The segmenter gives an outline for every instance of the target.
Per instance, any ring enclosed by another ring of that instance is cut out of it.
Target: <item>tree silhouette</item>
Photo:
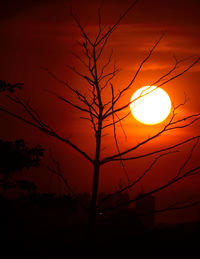
[[[0,169],[1,183],[4,189],[14,188],[16,184],[10,182],[10,177],[15,173],[25,168],[29,169],[32,167],[38,167],[40,163],[41,158],[44,154],[44,150],[40,144],[32,148],[29,148],[23,139],[19,139],[14,141],[6,141],[0,138]],[[12,94],[17,90],[21,90],[24,83],[18,83],[12,84],[5,82],[7,81],[0,80],[0,92],[8,92]],[[18,184],[21,189],[25,189],[29,191],[34,188],[34,183],[26,181],[19,181]]]
[[[20,171],[23,169],[29,169],[32,167],[38,167],[40,163],[41,157],[43,156],[44,150],[40,145],[38,145],[32,148],[29,148],[23,139],[21,139],[13,141],[5,141],[1,139],[0,140],[0,173],[1,179],[0,183],[4,190],[15,187],[16,185],[15,183],[11,182],[11,178],[15,173]]]
[[[20,197],[24,197],[24,196],[28,198],[29,199],[36,194],[36,189],[37,191],[36,185],[35,183],[30,181],[24,180],[19,180],[21,181],[17,181],[17,184],[20,189],[23,192],[18,193],[22,196]]]
[[[10,93],[15,93],[13,92],[17,89],[20,89],[21,91],[23,84],[24,83],[18,83],[12,84],[8,83],[5,81],[0,80],[0,92],[8,91]]]
[[[131,88],[134,84],[144,65],[150,58],[158,45],[164,36],[164,32],[147,53],[145,58],[141,62],[128,84],[117,90],[112,80],[118,74],[119,70],[115,63],[112,67],[112,51],[104,64],[102,57],[111,36],[118,27],[125,16],[131,11],[138,1],[134,1],[119,17],[113,25],[106,28],[102,28],[101,13],[101,6],[98,10],[98,17],[99,19],[97,33],[94,39],[90,37],[77,15],[76,16],[71,8],[71,14],[76,24],[80,30],[81,39],[78,43],[85,58],[74,53],[74,57],[78,59],[86,71],[85,73],[73,66],[68,66],[69,69],[88,84],[88,87],[81,91],[67,82],[60,79],[53,73],[47,69],[46,70],[56,81],[63,85],[77,98],[77,102],[53,92],[50,92],[60,100],[83,114],[82,118],[86,120],[91,124],[93,133],[95,138],[95,148],[92,156],[68,138],[64,137],[49,125],[42,120],[38,112],[31,106],[30,102],[23,98],[17,94],[9,95],[8,98],[13,102],[23,107],[29,117],[29,120],[22,115],[12,112],[5,108],[0,107],[0,111],[8,114],[39,130],[48,135],[55,138],[69,146],[83,156],[93,167],[93,181],[90,204],[88,210],[88,215],[89,229],[90,233],[94,233],[96,217],[99,212],[104,213],[112,209],[115,209],[148,196],[156,193],[176,183],[184,178],[198,174],[200,169],[200,165],[186,171],[186,166],[190,160],[199,140],[200,135],[194,136],[167,146],[138,155],[136,152],[139,148],[144,147],[160,136],[167,132],[191,126],[200,119],[200,113],[189,115],[178,120],[176,114],[178,110],[185,102],[174,107],[169,121],[158,132],[125,150],[121,150],[116,131],[116,127],[121,125],[124,119],[128,117],[131,113],[129,108],[131,101],[121,103],[123,97]],[[101,205],[105,201],[114,196],[124,192],[132,188],[144,179],[144,178],[161,158],[175,152],[174,149],[189,143],[194,143],[184,164],[172,179],[164,184],[148,192],[130,199],[115,206],[101,209]],[[105,197],[97,203],[99,182],[100,170],[103,165],[114,162],[119,161],[125,170],[124,161],[136,160],[153,157],[153,160],[146,170],[133,182],[129,181],[128,185],[115,192],[112,193]],[[193,60],[189,65],[178,72],[177,68],[184,63],[186,59],[179,60],[174,56],[174,66],[161,76],[151,84],[160,87],[181,76],[193,67],[200,59],[199,57]],[[105,157],[102,156],[102,144],[104,131],[109,128],[113,129],[113,133],[116,149],[117,151]],[[110,98],[108,99],[108,91],[110,91]],[[86,95],[87,88],[89,89]],[[57,173],[60,177],[60,172]]]

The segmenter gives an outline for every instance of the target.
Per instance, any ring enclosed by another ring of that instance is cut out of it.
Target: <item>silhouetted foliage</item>
[[[0,92],[7,91],[11,93],[13,93],[16,89],[20,89],[21,91],[23,84],[24,83],[18,83],[12,84],[5,82],[7,81],[0,80]]]
[[[36,194],[31,196],[32,198],[32,202],[33,202],[39,206],[37,207],[44,208],[66,208],[74,210],[78,205],[77,201],[70,195],[57,196],[56,193],[36,193]]]
[[[33,182],[25,180],[21,180],[16,182],[17,186],[17,187],[21,190],[18,192],[21,197],[21,198],[30,199],[31,197],[32,196],[36,194],[37,190],[36,184]]]
[[[21,170],[25,168],[29,169],[32,167],[38,167],[40,162],[40,160],[44,153],[44,149],[39,145],[36,146],[32,148],[29,148],[23,139],[19,139],[15,141],[5,141],[1,139],[0,140],[0,174],[1,174],[3,178],[9,178],[13,173]]]
[[[28,193],[36,192],[36,188],[35,183],[28,181],[23,181],[13,182],[9,179],[12,174],[25,168],[29,169],[32,167],[39,167],[40,160],[44,153],[44,149],[39,145],[32,148],[29,148],[23,139],[19,139],[14,141],[6,141],[0,138],[0,174],[1,178],[0,183],[4,190],[12,189],[13,188],[18,187],[22,190]],[[0,92],[8,91],[9,93],[13,93],[17,89],[22,89],[23,83],[18,83],[12,84],[5,82],[7,81],[0,80]]]
[[[18,185],[19,185],[20,189],[28,192],[34,192],[36,191],[36,187],[34,182],[23,180],[19,181],[17,181]]]
[[[26,181],[19,183],[21,182],[15,182],[10,179],[13,174],[22,170],[23,169],[29,169],[32,167],[38,167],[40,163],[41,157],[42,157],[44,153],[44,149],[39,145],[36,146],[32,148],[29,148],[23,139],[19,139],[14,141],[7,141],[0,139],[0,177],[1,177],[0,181],[0,185],[3,189],[3,193],[8,190],[14,188],[19,187],[28,192],[30,192],[31,185],[28,186]],[[30,184],[33,185],[33,183]]]

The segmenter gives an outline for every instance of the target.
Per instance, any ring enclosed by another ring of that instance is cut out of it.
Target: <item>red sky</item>
[[[44,89],[49,89],[70,97],[74,101],[70,93],[49,76],[42,68],[48,68],[64,80],[69,81],[80,88],[85,86],[67,69],[66,65],[75,65],[81,69],[78,61],[74,59],[70,51],[74,51],[79,54],[80,50],[75,40],[80,38],[79,33],[69,13],[69,6],[72,5],[75,11],[87,27],[89,33],[93,35],[97,27],[97,9],[100,3],[93,1],[82,1],[78,0],[70,1],[59,0],[55,1],[47,0],[37,1],[4,1],[1,5],[1,16],[0,31],[1,35],[0,48],[0,79],[13,83],[18,82],[24,82],[23,96],[32,96],[32,104],[38,110],[45,121],[78,144],[92,156],[94,144],[88,123],[79,119],[79,114],[44,91]],[[173,0],[164,1],[152,0],[141,0],[122,22],[120,26],[113,34],[107,46],[109,50],[114,48],[114,57],[121,70],[114,83],[119,89],[128,83],[144,57],[164,30],[166,34],[160,43],[152,57],[145,65],[134,86],[128,93],[124,100],[129,100],[134,91],[142,86],[151,84],[171,67],[174,63],[173,54],[179,59],[190,56],[195,56],[179,69],[182,69],[200,55],[200,20],[199,16],[200,4],[198,0],[185,1]],[[24,137],[28,142],[41,144],[53,150],[57,159],[59,159],[73,188],[79,191],[88,191],[91,185],[92,178],[90,166],[75,152],[63,144],[44,135],[36,130],[24,125],[20,122],[1,114],[2,122],[0,133],[3,138],[13,139]],[[181,77],[169,83],[164,88],[169,94],[172,101],[176,105],[183,101],[185,92],[189,99],[187,103],[182,109],[180,115],[185,115],[199,112],[200,108],[199,96],[200,92],[199,87],[200,64],[198,64]],[[143,184],[143,189],[148,190],[166,180],[181,164],[186,155],[185,151],[163,159]],[[134,144],[150,135],[162,126],[145,126],[137,122],[131,116],[123,123],[127,134],[127,141],[119,127],[118,131],[119,141],[121,150]],[[125,183],[125,177],[118,163],[113,163],[103,168],[100,183],[100,190],[106,191],[117,188],[120,179]],[[131,2],[130,0],[120,1],[109,0],[104,3],[102,10],[102,18],[103,24],[108,25],[112,24]],[[199,130],[199,124],[192,127],[174,132],[160,138],[148,146],[145,150],[152,150],[160,145],[165,146],[181,139],[198,134]],[[197,198],[198,192],[197,180],[192,179],[183,184],[184,188],[180,184],[165,193],[165,197],[170,197],[169,202],[171,202],[174,193],[183,195],[189,192],[189,196]],[[139,161],[126,164],[131,179],[135,178],[135,172],[140,173],[148,166],[148,161]],[[112,135],[104,138],[102,156],[114,152]],[[57,183],[55,179],[53,185],[49,176],[36,178],[38,182],[44,182],[45,178],[47,188],[52,184],[52,190]],[[190,165],[194,165],[198,162],[197,158],[199,149],[198,148]],[[14,111],[21,112],[16,107],[8,106]],[[137,191],[142,189],[139,185]],[[5,100],[1,102],[6,105]],[[139,152],[144,152],[143,148]]]

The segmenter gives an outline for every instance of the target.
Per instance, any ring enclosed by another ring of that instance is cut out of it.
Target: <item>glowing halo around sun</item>
[[[153,125],[153,124],[157,124],[165,120],[168,116],[171,110],[171,101],[168,95],[164,90],[159,87],[153,86],[144,86],[136,91],[133,95],[131,99],[130,109],[135,119],[144,124]]]

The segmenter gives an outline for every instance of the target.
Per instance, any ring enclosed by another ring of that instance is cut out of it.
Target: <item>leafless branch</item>
[[[181,72],[179,73],[174,76],[173,76],[167,80],[162,83],[156,86],[159,87],[160,87],[179,77],[188,71],[195,65],[200,61],[200,57],[198,57],[195,61],[191,63],[188,67]]]
[[[66,66],[77,75],[82,78],[86,80],[91,86],[94,86],[95,81],[94,83],[93,79],[89,78],[88,76],[83,74],[79,72],[76,68],[69,65]]]
[[[98,114],[93,105],[89,103],[89,102],[85,96],[77,90],[70,86],[69,83],[64,81],[60,79],[53,73],[47,69],[45,69],[46,72],[56,80],[56,81],[65,86],[75,94],[82,103],[83,103],[97,115],[98,115]],[[53,93],[53,92],[52,92],[48,90],[48,92],[49,92]],[[70,102],[68,99],[68,103]],[[58,95],[56,94],[54,93],[55,94],[53,95]]]
[[[163,33],[159,39],[156,42],[151,49],[148,54],[142,61],[136,72],[128,85],[120,91],[118,95],[115,99],[114,101],[114,105],[115,105],[126,91],[130,89],[130,88],[133,84],[142,68],[144,64],[148,61],[155,49],[162,39],[164,37],[165,33]],[[104,116],[105,118],[111,115],[112,114],[111,109],[112,111],[112,107],[111,107],[105,111]],[[130,101],[128,104],[116,109],[115,111],[112,112],[117,112],[122,110],[126,108],[130,105]]]
[[[70,141],[70,140],[59,135],[53,130],[48,127],[43,126],[38,123],[37,122],[36,120],[34,121],[33,122],[27,119],[26,119],[19,115],[15,113],[11,112],[8,110],[2,107],[0,107],[0,111],[1,111],[13,117],[18,119],[26,124],[30,125],[44,133],[57,139],[69,145],[70,146],[79,153],[83,156],[89,161],[92,163],[93,163],[93,161],[88,154],[81,149],[76,145]]]
[[[98,24],[99,28],[97,36],[95,40],[94,44],[95,46],[98,40],[101,35],[102,31],[102,22],[101,11],[103,4],[103,0],[102,0],[100,5],[98,9]]]
[[[196,60],[185,69],[181,72],[175,75],[156,86],[156,88],[158,88],[162,86],[179,77],[185,73],[189,70],[195,65],[199,62],[200,58],[199,56]],[[133,100],[122,106],[114,110],[113,112],[118,112],[122,111],[130,106],[131,103],[135,101],[142,96],[143,96],[150,93],[151,92],[147,92],[149,93],[143,94],[134,100]],[[111,107],[104,113],[104,117],[106,118],[110,116],[111,116],[112,112],[112,108]],[[116,98],[114,103],[116,103],[122,95],[122,93],[125,91],[123,90],[128,88],[124,88],[119,94],[117,98]],[[165,77],[165,75],[156,81],[159,82],[162,80],[160,79]],[[130,85],[129,83],[128,87],[129,89],[129,85]]]
[[[91,115],[97,118],[98,118],[97,115],[92,112],[91,109],[86,109],[80,106],[75,104],[67,99],[61,96],[60,96],[54,92],[52,91],[50,91],[46,89],[44,90],[47,91],[47,92],[52,94],[58,98],[60,100],[79,110],[85,112],[89,114],[93,114]]]
[[[197,146],[199,143],[199,138],[197,138],[194,144],[193,146],[192,144],[192,147],[187,158],[184,162],[183,164],[179,169],[177,175],[171,180],[177,179],[175,178],[179,177],[179,174],[180,176],[182,172],[185,168],[191,159],[194,151]]]
[[[163,213],[171,211],[173,211],[187,209],[193,207],[194,207],[200,204],[200,200],[198,200],[196,201],[187,203],[183,202],[183,205],[177,206],[171,206],[160,209],[156,209],[152,211],[147,212],[139,214],[137,215],[140,216],[147,216],[152,214]]]
[[[135,157],[131,157],[127,158],[121,157],[129,153],[150,142],[162,134],[168,131],[187,127],[193,124],[200,119],[200,113],[194,115],[188,116],[185,117],[176,121],[174,121],[175,115],[176,117],[175,110],[180,106],[176,106],[178,107],[175,107],[172,113],[171,119],[169,121],[166,125],[164,125],[162,129],[152,136],[142,141],[136,145],[124,151],[108,157],[103,159],[101,162],[103,164],[111,161],[118,160],[130,160],[135,159]],[[179,125],[179,123],[183,122],[186,121],[186,123],[182,125]],[[190,121],[188,121],[192,118],[196,118]],[[153,154],[160,152],[158,151]],[[170,146],[169,149],[171,149]]]
[[[127,137],[124,127],[123,127],[121,118],[119,118],[119,117],[116,113],[116,116],[118,119],[117,123],[119,123],[123,133],[125,137],[125,140],[127,140]],[[115,124],[116,124],[116,123],[115,122]]]
[[[108,207],[104,209],[101,210],[102,213],[105,213],[109,211],[114,210],[129,204],[132,203],[136,202],[138,200],[143,199],[148,196],[152,195],[161,191],[169,187],[182,180],[186,177],[189,176],[193,176],[194,174],[192,173],[196,173],[199,174],[200,172],[200,165],[198,166],[193,168],[187,171],[183,174],[175,179],[164,184],[156,188],[151,191],[145,193],[139,196],[134,197],[134,198],[122,203],[115,206]]]
[[[73,56],[81,62],[84,66],[84,68],[85,66],[87,70],[88,68],[88,64],[78,55],[74,52],[71,52]]]
[[[8,99],[9,99],[17,104],[18,104],[24,108],[24,109],[31,118],[34,121],[42,128],[44,128],[52,132],[53,132],[53,129],[48,125],[42,121],[38,113],[38,112],[31,107],[30,103],[30,99],[29,99],[26,101],[23,100],[22,97],[20,97],[15,94],[13,97],[12,97],[8,95],[6,95]]]
[[[115,143],[118,153],[120,153],[119,145],[118,142],[116,132],[115,118],[115,114],[114,113],[112,114],[113,120],[113,131]],[[121,160],[120,159],[121,166],[122,164],[123,171],[127,179],[127,180],[129,184],[130,180],[125,166],[123,161]],[[114,89],[112,83],[111,85],[112,99],[112,103],[114,100]],[[114,110],[114,105],[112,105],[112,106]]]
[[[173,67],[165,74],[158,79],[153,83],[150,85],[156,85],[164,79],[175,71],[178,67],[178,65],[186,61],[191,58],[193,57],[191,56],[190,56],[186,58],[178,60],[175,56],[174,54],[173,56],[175,60],[175,63]]]
[[[71,15],[74,20],[76,23],[82,34],[83,38],[85,38],[90,44],[91,45],[93,46],[93,44],[88,35],[85,31],[83,26],[81,24],[79,19],[77,15],[75,15],[72,9],[72,8],[71,6],[70,11]]]
[[[62,180],[64,184],[67,189],[77,201],[78,201],[82,208],[84,208],[86,211],[87,209],[82,203],[79,198],[72,189],[69,184],[67,180],[64,176],[62,172],[62,169],[60,164],[58,160],[55,159],[51,151],[50,152],[50,157],[53,163],[53,166],[47,166],[47,169],[52,173],[56,175]]]
[[[173,149],[177,147],[182,146],[198,138],[200,138],[200,135],[199,135],[192,137],[178,143],[167,147],[166,148],[162,148],[158,150],[153,151],[148,153],[145,153],[141,155],[131,156],[133,157],[121,158],[121,159],[121,160],[128,161],[133,160],[140,159],[155,155],[156,154],[157,154]],[[104,159],[100,162],[103,164],[107,162],[111,162],[118,161],[120,160],[120,158],[113,158],[110,160],[104,160]]]
[[[137,0],[133,2],[132,2],[130,6],[124,11],[126,12],[123,12],[111,28],[109,28],[107,32],[97,41],[96,46],[97,46],[103,41],[107,39],[114,31],[118,26],[124,17],[129,13],[132,8],[133,10],[133,7],[137,4],[138,0]]]
[[[102,67],[101,72],[99,76],[99,80],[101,80],[105,70],[109,65],[112,59],[113,52],[113,48],[109,56],[108,60]]]
[[[100,200],[97,207],[100,207],[103,202],[107,200],[116,195],[131,189],[132,188],[144,178],[147,174],[153,167],[153,166],[157,164],[157,163],[160,159],[162,157],[170,154],[174,154],[175,152],[179,152],[177,151],[169,151],[169,152],[161,154],[162,155],[157,156],[147,168],[137,179],[138,180],[136,180],[131,183],[130,183],[123,188],[117,191],[107,195],[103,200]]]
[[[129,116],[131,113],[131,109],[127,114],[120,118],[118,116],[118,120],[114,120],[116,121],[113,123],[113,122],[110,123],[103,126],[102,128],[104,129],[108,127],[113,126],[113,124],[116,124],[119,123]]]

